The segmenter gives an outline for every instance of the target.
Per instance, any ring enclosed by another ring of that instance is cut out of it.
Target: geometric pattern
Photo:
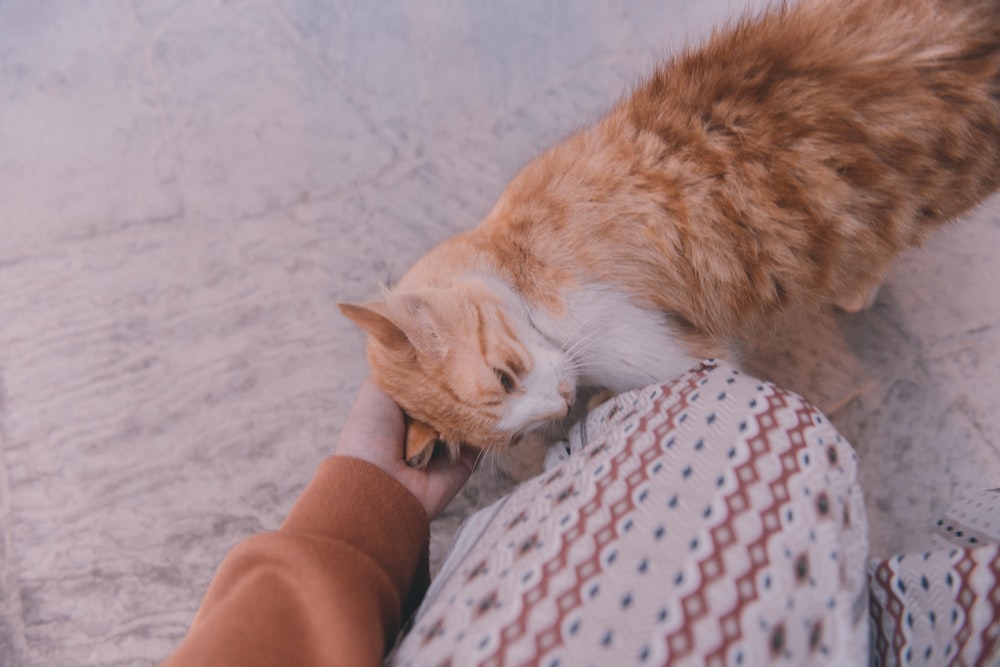
[[[868,643],[865,515],[854,452],[821,413],[793,393],[745,375],[727,363],[708,361],[671,382],[622,394],[600,406],[570,432],[568,442],[556,446],[548,469],[481,513],[465,521],[453,549],[390,663],[407,666],[596,665],[863,665]]]
[[[1000,545],[988,544],[969,548],[954,547],[917,554],[909,554],[871,563],[871,614],[873,631],[872,666],[927,665],[983,666],[1000,664]]]
[[[956,501],[932,527],[932,534],[936,542],[943,547],[953,547],[968,548],[985,543],[1000,543],[1000,489],[990,489],[963,497]]]

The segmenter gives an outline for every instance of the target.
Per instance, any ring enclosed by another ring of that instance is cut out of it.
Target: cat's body
[[[895,257],[942,223],[967,211],[1000,186],[1000,0],[807,0],[796,8],[771,12],[713,36],[706,46],[675,57],[599,122],[543,153],[516,176],[481,225],[441,244],[419,260],[381,302],[343,309],[370,333],[369,358],[376,380],[414,417],[451,444],[503,445],[532,423],[564,416],[579,384],[597,384],[619,391],[674,376],[699,357],[718,354],[784,312],[832,304],[854,311],[869,303]]]

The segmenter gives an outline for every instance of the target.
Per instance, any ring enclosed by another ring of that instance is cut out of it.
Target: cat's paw
[[[421,422],[410,419],[407,423],[405,438],[404,459],[407,465],[414,468],[425,468],[433,456],[439,439],[439,434],[431,427]]]
[[[433,457],[434,451],[434,446],[430,446],[413,455],[405,457],[405,462],[410,468],[425,469]]]

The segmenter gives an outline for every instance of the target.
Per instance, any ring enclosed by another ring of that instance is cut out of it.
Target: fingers
[[[440,513],[458,493],[470,477],[475,467],[478,456],[478,451],[468,447],[463,447],[457,460],[453,461],[445,457],[434,458],[423,472],[427,483],[425,491],[421,494],[417,494],[432,519]]]
[[[345,421],[338,440],[337,451],[344,454],[361,451],[369,451],[373,448],[388,449],[401,456],[405,425],[402,412],[392,399],[369,378],[361,386],[354,403]]]
[[[371,378],[367,378],[362,385],[355,403],[355,408],[362,410],[367,419],[374,420],[376,425],[382,427],[388,432],[398,432],[401,439],[404,425],[404,420],[402,412],[393,399],[380,388]]]
[[[425,469],[407,467],[403,459],[403,447],[406,425],[403,413],[393,400],[369,378],[361,386],[338,439],[336,453],[363,459],[380,467],[394,477],[420,501],[431,519],[443,510],[471,476],[481,452],[469,447],[460,447],[458,460],[453,461],[446,457],[433,458]]]

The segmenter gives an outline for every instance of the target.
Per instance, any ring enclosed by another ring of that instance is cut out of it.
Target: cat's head
[[[529,314],[513,295],[506,295],[475,279],[445,288],[427,288],[404,294],[389,293],[381,300],[362,305],[340,304],[341,311],[369,334],[368,359],[374,379],[410,416],[406,457],[411,466],[428,462],[437,438],[455,452],[461,443],[482,449],[508,446],[533,426],[567,416],[577,390],[570,365],[558,345],[541,334],[532,324]]]

